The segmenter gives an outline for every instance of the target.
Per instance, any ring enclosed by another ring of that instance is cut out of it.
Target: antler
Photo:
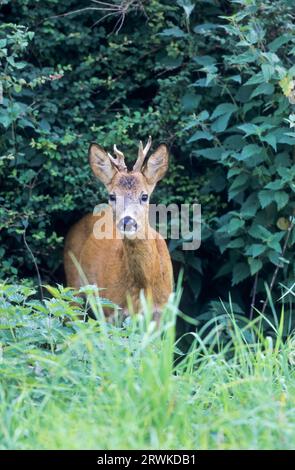
[[[150,135],[147,143],[145,147],[143,149],[143,144],[140,140],[138,152],[138,157],[136,162],[134,166],[133,167],[133,171],[140,171],[141,169],[146,156],[150,148],[152,143],[152,139]]]
[[[113,148],[116,156],[116,158],[112,157],[112,156],[109,152],[108,155],[111,161],[116,167],[119,171],[126,171],[127,169],[124,159],[124,154],[120,151],[118,149],[116,145],[116,143]]]

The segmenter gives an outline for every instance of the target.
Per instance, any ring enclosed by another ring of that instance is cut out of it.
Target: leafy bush
[[[196,149],[191,152],[195,157],[209,160],[211,164],[211,174],[214,181],[216,169],[219,179],[221,168],[224,179],[219,191],[226,189],[228,200],[228,210],[211,221],[210,225],[214,230],[214,240],[225,260],[215,275],[215,280],[229,273],[233,286],[252,276],[259,280],[256,290],[259,294],[264,291],[263,281],[270,280],[277,266],[281,268],[281,275],[291,286],[294,278],[294,249],[295,233],[293,229],[295,209],[294,192],[294,152],[295,134],[292,128],[295,115],[291,113],[295,100],[293,80],[295,73],[292,57],[295,53],[293,27],[291,19],[291,2],[263,2],[239,2],[244,8],[226,17],[227,24],[197,25],[195,32],[211,38],[223,51],[206,56],[202,55],[193,57],[202,76],[193,85],[197,90],[206,89],[206,98],[210,102],[203,105],[204,109],[189,122],[188,126],[195,130],[189,140]],[[221,41],[221,35],[226,35],[226,40]],[[215,106],[217,95],[219,103]]]
[[[79,15],[72,13],[86,4],[77,0],[13,1],[5,0],[0,10],[0,18],[6,19],[0,28],[1,79],[4,99],[0,109],[1,257],[1,276],[9,279],[26,278],[28,284],[36,275],[34,261],[24,242],[24,235],[40,269],[42,280],[62,281],[61,258],[63,237],[74,221],[103,199],[103,189],[91,182],[86,154],[89,141],[97,140],[108,148],[115,142],[122,147],[130,160],[135,156],[137,140],[151,134],[155,141],[166,140],[171,147],[172,159],[170,171],[154,196],[162,202],[190,202],[197,199],[202,205],[203,223],[202,248],[194,254],[181,252],[177,244],[169,244],[176,265],[185,267],[184,310],[192,316],[211,317],[216,305],[212,300],[224,295],[233,286],[233,299],[246,314],[250,314],[250,304],[265,300],[264,283],[269,283],[279,297],[279,282],[290,287],[294,279],[294,169],[294,38],[291,0],[265,1],[254,0],[222,1],[158,0],[135,2],[138,7],[129,11],[119,32],[117,27],[118,16],[105,18],[92,27],[105,14],[87,10]],[[284,296],[283,301],[290,302],[290,296]]]

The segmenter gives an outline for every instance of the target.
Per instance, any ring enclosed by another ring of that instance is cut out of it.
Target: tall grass
[[[175,341],[175,328],[179,290],[170,300],[163,314],[160,329],[153,322],[150,307],[143,298],[144,315],[125,320],[124,324],[106,322],[103,315],[103,300],[98,297],[98,293],[88,288],[88,299],[98,319],[85,322],[79,318],[84,307],[72,304],[73,292],[68,289],[50,289],[54,297],[43,304],[31,299],[32,291],[24,287],[1,285],[0,294],[0,449],[261,449],[287,449],[295,447],[295,378],[294,374],[295,346],[292,336],[286,341],[282,341],[282,315],[277,324],[271,322],[272,336],[264,336],[262,325],[266,320],[261,315],[251,322],[235,316],[231,309],[192,332],[193,342],[187,355],[175,363],[175,352],[179,352],[180,341]],[[223,340],[225,330],[228,340]]]

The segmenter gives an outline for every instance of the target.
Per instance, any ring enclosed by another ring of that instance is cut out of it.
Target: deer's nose
[[[122,219],[121,219],[118,225],[119,230],[122,231],[126,232],[135,231],[137,230],[137,223],[133,218],[129,216],[126,216]]]

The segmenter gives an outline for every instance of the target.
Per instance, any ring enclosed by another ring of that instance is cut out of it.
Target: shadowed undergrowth
[[[279,324],[270,324],[273,334],[264,336],[262,326],[264,320],[261,315],[250,323],[244,320],[242,325],[231,311],[217,317],[208,325],[191,333],[193,342],[189,351],[182,361],[175,363],[175,353],[181,354],[178,341],[175,342],[175,324],[179,292],[172,297],[164,312],[160,330],[155,329],[149,306],[142,298],[145,315],[127,319],[122,326],[119,321],[112,324],[105,322],[102,310],[103,302],[92,287],[86,288],[88,300],[98,319],[85,322],[77,317],[79,308],[69,302],[75,297],[71,289],[49,289],[53,297],[41,303],[32,298],[34,291],[26,287],[2,285],[0,292],[0,449],[158,449],[230,449],[235,448],[286,449],[295,447],[295,379],[294,374],[295,344],[291,336],[284,343],[281,338],[284,320],[282,313]],[[222,340],[224,329],[229,336],[226,342]]]

